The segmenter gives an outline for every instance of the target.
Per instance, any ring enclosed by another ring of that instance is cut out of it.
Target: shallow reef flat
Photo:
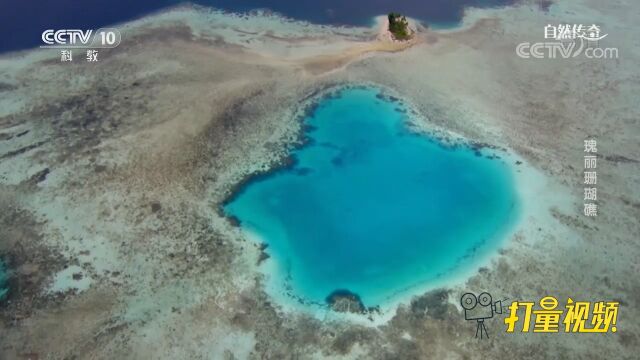
[[[30,357],[95,359],[134,358],[359,358],[363,359],[486,358],[633,358],[639,347],[640,251],[635,234],[640,233],[639,109],[637,103],[640,46],[632,33],[640,9],[632,0],[611,4],[584,0],[555,3],[545,10],[535,1],[501,9],[468,9],[461,29],[440,32],[422,28],[410,44],[386,43],[375,28],[336,28],[295,22],[260,12],[243,18],[188,5],[119,25],[125,38],[118,48],[100,52],[100,63],[60,63],[59,53],[34,49],[0,56],[0,250],[12,274],[6,301],[0,304],[0,358]],[[363,315],[330,311],[313,313],[286,306],[266,293],[269,248],[244,236],[220,211],[220,205],[252,174],[282,164],[299,141],[301,104],[328,88],[351,83],[381,86],[411,104],[415,130],[457,135],[474,142],[508,149],[513,154],[518,188],[531,198],[520,225],[496,253],[463,277],[429,285],[378,314]],[[462,292],[487,290],[514,299],[537,299],[549,294],[562,298],[617,300],[621,303],[617,333],[598,337],[578,334],[506,334],[500,321],[487,322],[491,337],[481,341],[473,338],[474,325],[465,321],[458,301]],[[516,44],[541,39],[547,23],[601,23],[610,45],[620,48],[620,59],[598,61],[582,58],[548,60],[516,58]],[[583,139],[597,138],[600,214],[592,220],[582,216]]]

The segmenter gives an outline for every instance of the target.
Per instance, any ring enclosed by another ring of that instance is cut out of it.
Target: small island
[[[388,14],[388,23],[389,31],[392,35],[394,39],[402,41],[411,39],[413,32],[409,27],[406,17],[398,13],[392,12]]]

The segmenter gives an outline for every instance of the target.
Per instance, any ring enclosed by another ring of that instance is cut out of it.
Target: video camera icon
[[[502,314],[502,302],[501,300],[494,302],[492,301],[492,297],[488,292],[483,292],[477,297],[472,293],[466,293],[461,296],[461,305],[465,313],[465,320],[477,320],[477,325],[475,337],[478,338],[478,331],[482,340],[484,334],[488,338],[489,336],[485,325],[484,320],[492,318],[496,314]]]

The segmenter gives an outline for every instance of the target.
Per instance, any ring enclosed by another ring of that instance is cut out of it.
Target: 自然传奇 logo
[[[589,26],[581,24],[562,24],[556,25],[548,24],[544,29],[544,42],[523,42],[517,45],[516,50],[516,54],[521,58],[528,59],[532,58],[536,59],[549,58],[547,59],[562,58],[574,58],[580,56],[592,59],[618,59],[618,48],[614,47],[601,47],[599,43],[602,39],[606,38],[609,34],[602,34],[600,26],[593,24]]]

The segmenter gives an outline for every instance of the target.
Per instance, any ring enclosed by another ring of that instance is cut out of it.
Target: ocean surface
[[[36,47],[42,44],[41,37],[42,32],[47,29],[93,29],[134,19],[143,15],[186,2],[174,0],[58,0],[54,1],[36,0],[19,1],[9,0],[0,0],[0,53],[15,50]],[[291,18],[322,24],[347,25],[369,25],[373,17],[395,11],[423,21],[428,24],[454,26],[461,19],[465,7],[472,6],[480,7],[501,6],[512,4],[514,0],[361,0],[318,0],[314,1],[282,0],[196,0],[191,3],[237,12],[244,12],[256,9],[268,9]]]
[[[446,147],[434,139],[410,130],[407,124],[410,114],[399,99],[383,95],[378,88],[347,88],[323,99],[304,121],[308,143],[292,152],[294,164],[254,178],[246,183],[225,206],[225,213],[239,218],[242,229],[268,243],[267,251],[277,265],[277,280],[292,288],[292,294],[313,302],[321,302],[334,291],[340,289],[357,293],[367,306],[379,304],[409,287],[419,286],[468,268],[480,256],[496,250],[518,215],[519,203],[514,186],[511,167],[499,158],[491,158],[488,150],[476,151],[470,146]]]

